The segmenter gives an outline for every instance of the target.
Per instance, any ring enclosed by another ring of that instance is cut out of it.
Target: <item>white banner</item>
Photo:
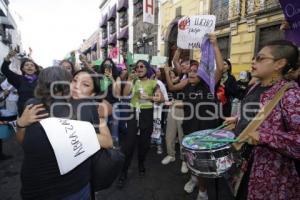
[[[155,0],[143,0],[143,22],[145,22],[153,24],[155,23]]]
[[[98,151],[100,147],[95,130],[92,124],[88,122],[72,120],[57,118],[48,118],[40,121],[40,123],[44,129],[54,151],[60,172],[61,176],[65,174],[72,170],[87,159],[92,155]]]
[[[167,63],[168,59],[168,57],[162,56],[152,56],[151,61],[151,65],[156,65],[160,66],[158,65],[163,65]]]
[[[178,31],[177,46],[183,49],[199,49],[206,34],[209,33],[214,32],[215,28],[216,18],[214,15],[200,15],[198,16],[184,17],[179,20],[178,25]]]

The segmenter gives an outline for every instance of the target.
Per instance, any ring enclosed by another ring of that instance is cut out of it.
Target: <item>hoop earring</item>
[[[273,73],[271,79],[271,83],[270,81],[271,85],[273,85],[280,79],[279,76],[280,78],[279,74],[275,73]]]

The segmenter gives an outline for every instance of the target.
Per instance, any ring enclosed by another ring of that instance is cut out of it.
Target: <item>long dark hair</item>
[[[72,69],[71,74],[73,75],[75,73],[75,69],[74,64],[70,61],[65,59],[63,60],[59,63],[59,64],[61,67],[64,62],[65,62],[69,64],[70,64],[70,65]]]
[[[298,63],[299,55],[298,47],[291,42],[286,40],[275,40],[277,41],[272,41],[266,44],[264,47],[270,47],[272,52],[272,54],[276,60],[282,59],[286,59],[287,60],[287,64],[284,67],[282,71],[282,74],[285,75],[290,71],[296,71],[299,67]]]
[[[144,60],[139,60],[137,61],[135,66],[139,65],[137,64],[139,63],[143,63],[145,66],[147,70],[146,75],[147,78],[151,78],[154,73],[155,75],[155,71],[154,70],[148,62]]]
[[[232,65],[230,61],[228,60],[230,59],[224,59],[224,62],[226,62],[229,68],[227,71],[229,74],[232,74]]]
[[[115,80],[117,79],[117,78],[120,74],[120,72],[114,62],[111,58],[106,58],[102,63],[99,70],[97,72],[101,74],[102,75],[104,75],[105,71],[105,62],[108,61],[110,62],[112,71],[112,75]]]
[[[38,75],[39,75],[40,71],[40,69],[39,65],[38,65],[32,60],[28,58],[24,58],[23,60],[22,58],[22,62],[20,66],[20,69],[22,73],[22,75],[25,75],[25,73],[23,69],[26,63],[29,62],[33,63],[36,69],[36,70],[35,74]]]
[[[69,87],[70,89],[69,84],[72,78],[71,74],[66,70],[60,67],[49,67],[44,69],[40,72],[36,87],[34,93],[35,97],[42,100],[43,103],[48,106],[52,103],[55,98],[52,94],[56,95],[59,94],[63,96],[69,96],[70,92]]]
[[[73,76],[73,78],[80,73],[85,73],[89,74],[93,82],[93,86],[94,86],[93,92],[97,95],[100,94],[101,91],[99,83],[99,75],[94,71],[88,68],[85,67],[80,70],[76,72],[75,73]]]

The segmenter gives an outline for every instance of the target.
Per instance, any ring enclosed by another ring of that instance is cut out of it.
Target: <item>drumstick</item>
[[[221,125],[216,128],[211,130],[207,133],[204,135],[199,136],[197,137],[196,135],[196,138],[201,140],[202,139],[210,135],[219,130],[228,126],[230,125],[228,124],[223,124]]]
[[[236,139],[225,138],[223,139],[217,139],[219,140],[213,139],[202,139],[199,141],[204,142],[219,143],[234,143],[239,141]]]

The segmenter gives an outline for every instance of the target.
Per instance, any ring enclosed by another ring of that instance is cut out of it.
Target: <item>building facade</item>
[[[129,6],[130,1],[126,0],[112,0],[108,1],[106,0],[102,0],[99,7],[101,15],[100,23],[99,25],[101,38],[100,49],[100,56],[102,60],[108,57],[111,50],[116,47],[119,48],[120,52],[126,51],[130,48],[128,43],[130,32],[132,37],[132,26],[128,25],[133,22],[130,19],[130,11],[133,8]],[[120,55],[117,60],[117,62],[120,62]]]
[[[159,49],[158,48],[158,38],[159,10],[159,2],[158,0],[134,0],[133,3],[134,10],[133,31],[133,52],[136,53],[153,55],[157,55]],[[144,1],[148,2],[149,9],[152,9],[154,13],[154,24],[147,23],[143,22],[143,5]]]
[[[0,57],[1,63],[3,58],[7,55],[10,50],[10,49],[18,47],[21,51],[22,50],[21,41],[21,35],[17,28],[17,26],[15,21],[9,9],[9,1],[7,0],[0,0]]]
[[[241,71],[245,71],[250,70],[251,62],[254,55],[260,50],[263,45],[272,40],[280,39],[284,38],[283,32],[280,31],[280,26],[284,18],[280,5],[278,0],[225,0],[221,1],[217,0],[211,0],[210,14],[216,14],[217,18],[216,31],[218,36],[218,40],[223,56],[230,59],[233,65],[233,72],[236,76]]]
[[[101,50],[100,51],[101,35],[100,33],[102,31],[99,29],[97,29],[91,36],[82,43],[79,49],[79,51],[87,57],[88,61],[92,62],[95,61],[100,58]]]
[[[220,48],[224,58],[229,58],[233,65],[233,72],[236,76],[241,71],[250,70],[250,66],[252,58],[264,44],[271,40],[279,39],[283,39],[283,33],[279,31],[280,25],[284,18],[278,0],[180,0],[161,0],[161,11],[162,15],[160,29],[160,49],[161,55],[168,56],[170,62],[176,49],[177,31],[177,21],[183,16],[189,16],[203,14],[211,14],[216,15],[217,20],[216,25],[216,31]],[[196,50],[186,51],[184,56],[198,60],[200,56],[200,52]]]

